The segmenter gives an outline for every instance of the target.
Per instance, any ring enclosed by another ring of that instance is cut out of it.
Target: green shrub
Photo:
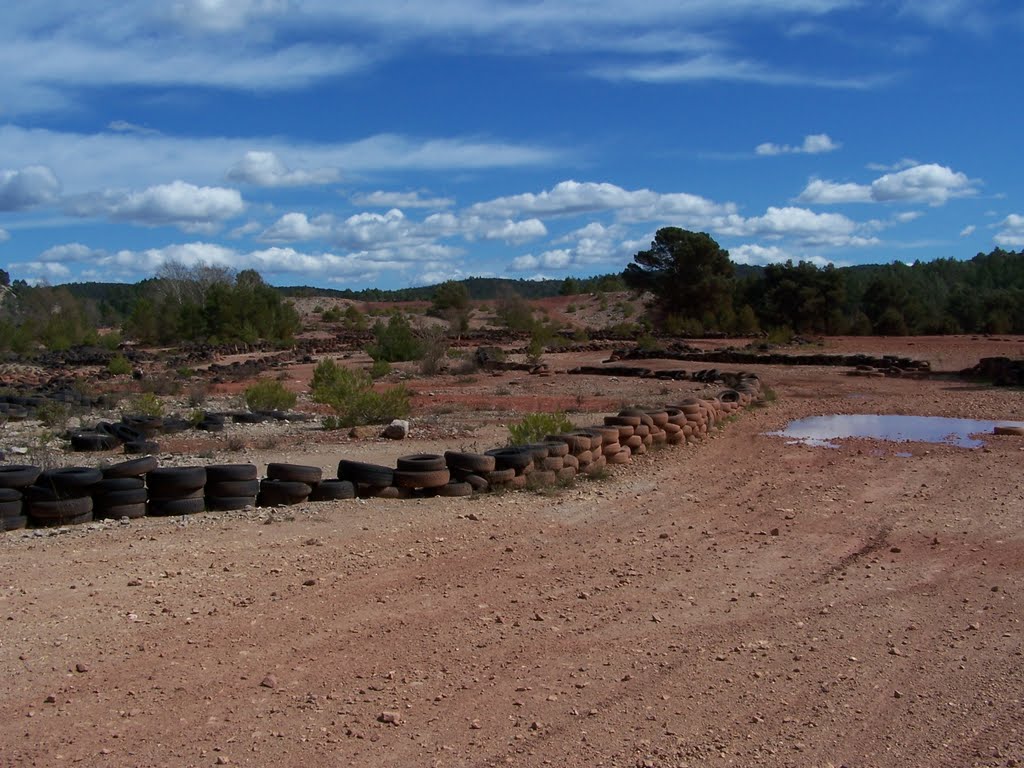
[[[119,354],[109,360],[107,367],[108,372],[113,375],[123,375],[130,374],[132,370],[131,362],[124,356]]]
[[[65,403],[48,400],[40,404],[36,410],[36,418],[46,426],[52,428],[65,428],[70,415],[68,407]]]
[[[116,331],[111,331],[98,337],[97,342],[98,346],[111,351],[117,350],[122,341],[122,338],[120,333]]]
[[[392,370],[391,364],[385,360],[374,360],[369,370],[370,377],[374,380],[380,379],[388,375]]]
[[[296,394],[288,390],[281,382],[269,379],[262,379],[245,390],[245,401],[250,410],[259,411],[288,410],[295,405],[297,398]]]
[[[334,410],[335,415],[323,421],[326,428],[338,428],[380,423],[407,416],[410,410],[409,395],[404,385],[397,385],[381,392],[374,391],[371,376],[363,370],[341,367],[331,360],[325,360],[318,365],[314,371],[312,382],[312,397],[315,402],[326,404]]]
[[[574,429],[574,425],[565,413],[561,412],[551,413],[538,412],[525,415],[520,422],[509,425],[509,444],[513,445],[537,442],[541,441],[548,435],[570,431]]]
[[[333,307],[325,311],[322,311],[321,316],[322,320],[326,322],[340,322],[343,318],[342,311],[337,307]]]
[[[784,345],[789,344],[792,342],[794,334],[792,329],[787,326],[782,326],[770,330],[767,338],[770,343]]]
[[[383,360],[389,362],[398,362],[416,360],[420,359],[422,352],[422,346],[409,323],[403,316],[396,314],[391,316],[387,324],[379,322],[374,326],[375,343],[366,349],[367,353],[375,360]]]
[[[158,396],[152,392],[145,392],[131,399],[129,414],[139,414],[153,416],[163,416],[164,412],[164,407]]]

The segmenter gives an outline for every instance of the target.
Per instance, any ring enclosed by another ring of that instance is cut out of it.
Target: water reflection
[[[992,433],[995,425],[1024,426],[1024,422],[1010,421],[994,421],[922,416],[855,414],[811,417],[790,422],[786,429],[768,434],[790,438],[792,442],[816,446],[839,447],[830,440],[855,437],[901,442],[918,442],[937,443],[969,448],[983,446],[983,441],[970,436],[980,433]]]

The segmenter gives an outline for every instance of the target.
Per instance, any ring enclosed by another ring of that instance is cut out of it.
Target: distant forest
[[[715,331],[738,334],[785,332],[809,334],[898,335],[973,333],[1024,333],[1024,253],[997,249],[968,260],[944,259],[918,263],[821,268],[806,262],[754,267],[734,264],[709,236],[666,227],[666,244],[657,241],[621,274],[534,281],[475,277],[443,284],[449,291],[453,285],[474,301],[496,301],[512,296],[527,299],[629,290],[652,292],[650,311],[636,324],[635,333],[661,332],[687,337]],[[271,287],[252,269],[237,273],[222,268],[169,266],[159,276],[131,284],[93,282],[31,287],[0,269],[0,348],[25,353],[40,345],[52,350],[100,340],[97,327],[118,328],[121,336],[147,342],[269,340],[285,344],[300,327],[289,298],[323,296],[375,302],[436,301],[441,285],[401,289],[336,290],[307,287]],[[672,250],[688,236],[706,250],[679,254]]]

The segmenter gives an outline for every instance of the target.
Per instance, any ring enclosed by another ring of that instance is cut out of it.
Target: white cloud
[[[814,264],[820,268],[834,262],[817,255],[795,254],[777,246],[763,246],[756,244],[744,244],[739,246],[729,249],[730,257],[733,262],[744,265],[763,265],[784,263],[789,260],[796,264],[802,261]]]
[[[920,218],[923,214],[919,211],[908,211],[897,213],[894,217],[895,220],[900,223],[908,223]]]
[[[804,245],[843,247],[858,247],[878,244],[877,238],[856,235],[858,224],[844,215],[831,213],[816,213],[807,209],[792,207],[769,207],[763,216],[744,218],[736,216],[727,218],[716,224],[715,231],[727,235],[745,237],[791,238]]]
[[[431,209],[451,207],[455,202],[451,198],[439,197],[421,197],[419,192],[395,192],[375,191],[370,193],[353,195],[352,203],[369,207],[398,208],[424,208]]]
[[[971,180],[964,174],[938,164],[921,164],[899,171],[887,173],[868,184],[842,183],[812,179],[797,199],[802,203],[825,204],[863,202],[921,202],[936,206],[944,204],[951,199],[976,194],[976,182]]]
[[[60,184],[54,172],[48,167],[40,165],[34,165],[17,170],[0,170],[0,211],[14,211],[23,210],[54,202],[60,192]]]
[[[963,228],[960,232],[960,237],[968,237],[973,234],[976,230],[976,225],[968,225]]]
[[[702,197],[686,193],[660,194],[647,189],[627,190],[609,183],[580,182],[569,180],[558,183],[550,190],[496,198],[470,206],[469,212],[480,216],[511,217],[527,214],[542,216],[566,216],[613,210],[621,219],[634,221],[672,219],[686,223],[735,212],[735,207],[732,203],[719,204]]]
[[[379,134],[349,143],[298,143],[279,138],[178,137],[119,132],[84,134],[35,129],[0,124],[0,168],[18,166],[27,158],[56,170],[68,194],[83,194],[106,188],[142,188],[177,178],[212,186],[222,182],[227,158],[243,157],[256,144],[278,157],[287,157],[295,167],[313,169],[343,168],[350,172],[365,172],[424,170],[484,169],[544,165],[553,161],[557,153],[546,148],[474,139],[455,138],[416,140],[392,134]]]
[[[1024,247],[1024,215],[1016,214],[1009,214],[999,225],[1002,229],[995,235],[994,240],[999,246],[1009,248],[1020,247]]]
[[[177,180],[171,183],[153,186],[141,191],[127,192],[108,191],[81,197],[68,202],[68,211],[74,215],[85,216],[106,215],[112,219],[150,226],[176,226],[186,231],[214,231],[222,222],[243,213],[245,205],[238,190],[218,187],[200,187]]]
[[[263,187],[295,187],[327,184],[338,180],[340,175],[337,169],[327,168],[312,170],[290,170],[273,151],[247,151],[241,161],[228,171],[227,177],[229,181]]]
[[[298,212],[290,212],[285,214],[260,234],[259,239],[266,242],[285,242],[304,241],[329,238],[335,223],[334,217],[325,214],[310,220],[305,213]]]
[[[123,120],[114,120],[107,125],[108,129],[115,132],[132,133],[143,135],[158,135],[159,131],[152,129]]]
[[[0,228],[0,243],[4,242],[10,239],[10,234],[4,229]]]
[[[481,222],[475,219],[470,219],[467,235],[471,237],[476,234],[486,240],[502,240],[508,243],[521,243],[547,235],[547,228],[537,217],[525,220],[517,221],[508,219],[500,222]]]
[[[786,154],[817,154],[826,153],[838,150],[842,145],[832,139],[826,134],[813,134],[805,136],[801,145],[781,145],[773,143],[762,143],[756,147],[755,152],[759,155],[770,156]]]
[[[918,161],[910,158],[903,158],[893,164],[867,163],[867,169],[879,172],[885,172],[898,171],[913,167],[922,164]]]

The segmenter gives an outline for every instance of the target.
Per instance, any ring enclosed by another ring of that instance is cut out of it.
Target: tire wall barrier
[[[655,409],[627,408],[597,424],[547,436],[542,442],[493,448],[482,453],[449,450],[441,454],[412,454],[397,458],[395,468],[341,458],[335,478],[323,478],[319,467],[280,463],[268,464],[266,477],[260,479],[253,463],[161,468],[153,455],[136,458],[101,468],[69,467],[44,471],[31,465],[0,465],[0,531],[89,522],[96,518],[131,519],[147,516],[179,516],[205,512],[361,498],[396,498],[463,497],[489,492],[540,487],[570,482],[579,474],[596,475],[615,465],[625,464],[654,447],[698,442],[727,417],[753,404],[761,395],[761,382],[754,374],[731,374],[732,386],[711,397],[692,397]],[[158,428],[155,423],[138,421],[131,427],[143,432]]]

